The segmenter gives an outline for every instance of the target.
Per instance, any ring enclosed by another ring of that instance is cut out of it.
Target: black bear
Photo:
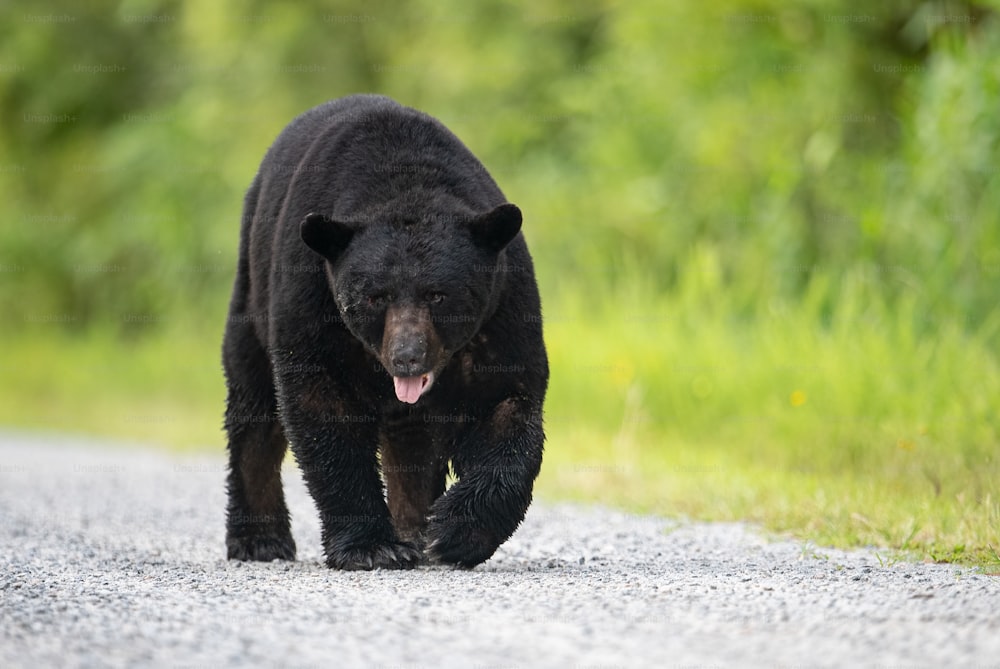
[[[438,120],[379,95],[358,95],[327,102],[295,118],[271,145],[245,197],[237,272],[222,347],[228,394],[225,421],[229,448],[227,550],[230,560],[294,559],[295,551],[279,468],[289,443],[320,515],[326,565],[341,569],[408,568],[424,561],[470,567],[487,560],[523,520],[541,464],[543,445],[542,406],[549,378],[538,292],[517,206],[511,205],[477,158]],[[449,467],[456,481],[446,490]]]

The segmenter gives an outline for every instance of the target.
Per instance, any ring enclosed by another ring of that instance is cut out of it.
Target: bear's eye
[[[445,300],[446,296],[443,292],[431,291],[426,294],[425,298],[428,303],[433,304],[439,304]]]
[[[388,295],[385,293],[377,293],[368,295],[367,300],[368,305],[374,307],[381,306],[385,304],[388,300]]]

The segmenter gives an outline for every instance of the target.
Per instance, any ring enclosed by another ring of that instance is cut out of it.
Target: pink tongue
[[[393,377],[395,390],[398,399],[403,402],[414,404],[420,397],[425,384],[425,377],[421,376],[415,377]]]

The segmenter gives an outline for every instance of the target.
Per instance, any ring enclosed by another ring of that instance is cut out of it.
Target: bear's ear
[[[518,207],[509,203],[498,206],[491,211],[472,220],[469,224],[473,240],[481,246],[495,253],[499,252],[509,244],[519,232],[522,221],[522,214]]]
[[[310,213],[305,218],[300,227],[300,235],[304,243],[313,250],[332,262],[344,251],[354,235],[354,230],[346,224],[332,219],[322,214]]]

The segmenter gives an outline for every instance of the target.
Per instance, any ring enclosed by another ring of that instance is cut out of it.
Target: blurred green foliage
[[[124,331],[149,330],[186,314],[219,319],[233,270],[242,193],[274,135],[296,114],[324,100],[357,91],[381,91],[442,118],[482,157],[511,199],[522,205],[546,293],[571,284],[574,290],[608,292],[637,281],[670,291],[691,252],[709,247],[719,255],[720,289],[736,293],[741,310],[752,311],[772,297],[796,298],[817,278],[837,284],[846,274],[860,274],[889,299],[915,295],[929,324],[957,318],[975,327],[996,304],[1000,275],[1000,155],[1000,27],[992,2],[887,2],[739,0],[708,4],[646,0],[624,3],[547,0],[523,6],[495,0],[479,3],[422,0],[398,6],[356,1],[325,3],[142,1],[79,3],[64,1],[9,6],[0,22],[0,189],[7,221],[0,229],[1,311],[9,328],[56,322],[75,329],[102,322]]]

